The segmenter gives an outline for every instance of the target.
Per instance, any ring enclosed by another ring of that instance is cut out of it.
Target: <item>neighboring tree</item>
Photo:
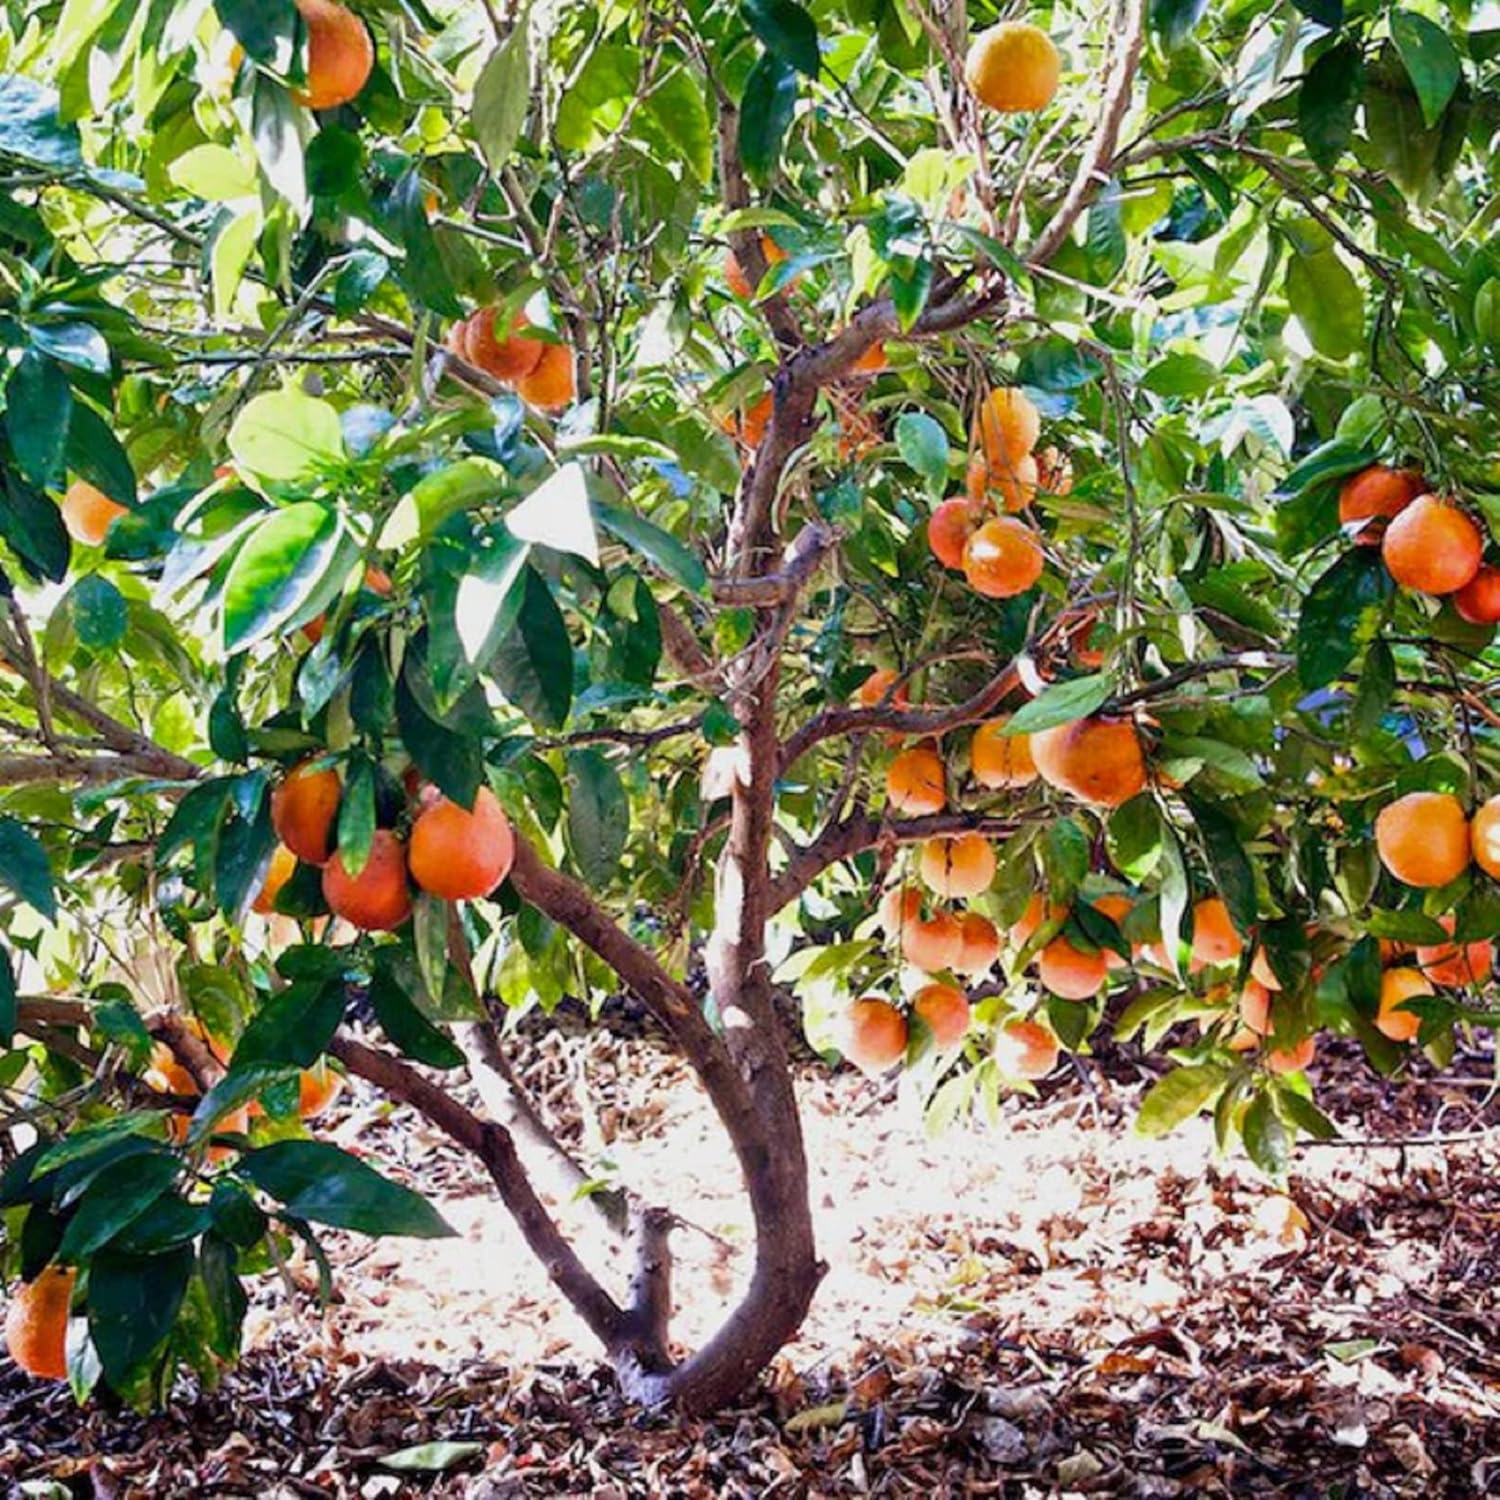
[[[1104,1021],[1173,1055],[1139,1122],[1160,1132],[1211,1106],[1220,1135],[1279,1176],[1297,1134],[1330,1132],[1303,1072],[1322,1030],[1357,1037],[1382,1071],[1495,1019],[1476,998],[1500,923],[1493,634],[1500,601],[1487,517],[1500,501],[1487,436],[1500,328],[1500,247],[1489,240],[1499,32],[1466,31],[1468,8],[1122,0],[1007,19],[946,0],[645,0],[613,6],[454,0],[103,0],[8,4],[0,42],[4,384],[0,718],[1,1058],[9,1157],[0,1178],[14,1354],[33,1370],[150,1401],[184,1361],[208,1377],[237,1350],[247,1277],[329,1225],[373,1233],[446,1233],[427,1202],[306,1129],[349,1072],[416,1109],[474,1155],[633,1396],[708,1410],[735,1397],[798,1328],[821,1277],[780,985],[800,997],[809,1039],[876,1072],[902,1063],[938,1125],[1045,1074]],[[632,992],[696,1072],[735,1149],[757,1229],[751,1278],[717,1336],[682,1359],[669,1341],[672,1214],[568,1156],[517,1081],[506,1011]],[[634,1241],[636,1272],[623,1296],[584,1266],[531,1181],[518,1149]],[[485,1104],[471,1112],[440,1071],[467,1067]]]

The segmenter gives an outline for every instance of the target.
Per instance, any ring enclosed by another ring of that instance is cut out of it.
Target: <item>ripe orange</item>
[[[1032,452],[1040,434],[1040,413],[1024,392],[1016,388],[1002,387],[991,391],[981,406],[977,426],[977,436],[992,482],[1008,463],[1013,466]]]
[[[969,585],[985,597],[1008,598],[1025,592],[1035,584],[1043,571],[1044,556],[1036,534],[1021,522],[1007,516],[985,521],[966,541],[962,556],[962,567]]]
[[[965,64],[965,80],[976,98],[991,109],[1008,113],[1034,111],[1044,108],[1056,94],[1061,72],[1061,58],[1051,39],[1036,26],[1020,21],[1005,21],[980,33],[972,42]]]
[[[323,894],[332,912],[363,931],[395,930],[409,917],[412,907],[404,846],[391,830],[379,829],[374,834],[367,861],[357,876],[349,876],[340,857],[336,853],[324,868],[322,880]]]
[[[189,1071],[178,1061],[170,1048],[164,1042],[155,1042],[152,1046],[146,1070],[142,1077],[147,1086],[157,1092],[186,1096],[196,1096],[201,1092],[198,1083]]]
[[[1107,653],[1102,642],[1098,612],[1092,608],[1075,612],[1064,618],[1067,622],[1066,637],[1069,651],[1075,664],[1087,670],[1096,670],[1104,665]]]
[[[1031,752],[1041,778],[1049,784],[1089,803],[1110,807],[1119,806],[1141,792],[1146,784],[1146,767],[1141,742],[1132,723],[1095,717],[1080,720],[1031,734]]]
[[[277,896],[295,872],[297,862],[296,857],[285,844],[278,844],[272,855],[263,884],[252,901],[252,910],[260,914],[268,915],[274,911]]]
[[[545,411],[559,410],[569,405],[576,396],[576,371],[573,353],[566,345],[547,344],[534,370],[517,380],[515,387],[517,394],[528,404]]]
[[[1268,1036],[1271,1030],[1270,1015],[1273,997],[1272,991],[1259,981],[1251,977],[1246,983],[1239,1000],[1239,1012],[1242,1023],[1246,1029],[1260,1037]]]
[[[308,31],[306,87],[293,93],[298,103],[315,110],[327,110],[352,100],[363,89],[373,68],[376,53],[370,34],[359,17],[336,0],[294,0]]]
[[[1005,511],[1013,513],[1024,510],[1034,500],[1038,486],[1038,463],[1031,454],[1026,454],[1017,459],[1003,459],[999,467],[990,473],[989,484],[1002,496]]]
[[[1072,461],[1066,452],[1049,445],[1039,450],[1036,455],[1038,488],[1042,493],[1058,497],[1066,496],[1072,490],[1074,478]]]
[[[724,264],[724,280],[736,298],[748,301],[753,297],[756,288],[752,287],[733,249],[726,253]],[[768,269],[786,259],[786,253],[767,233],[760,236],[761,249]]]
[[[937,983],[924,986],[912,999],[912,1010],[927,1026],[932,1035],[935,1046],[940,1050],[946,1050],[959,1044],[968,1033],[970,1022],[970,1008],[966,995],[951,985]]]
[[[952,969],[962,953],[964,944],[962,925],[951,912],[939,911],[926,920],[919,919],[903,926],[901,936],[902,955],[908,963],[928,973]]]
[[[945,567],[957,570],[963,568],[965,546],[980,522],[972,504],[964,498],[952,498],[942,502],[934,508],[927,525],[927,537],[930,549],[939,562]]]
[[[1482,560],[1484,538],[1475,523],[1454,505],[1429,493],[1412,501],[1388,525],[1382,543],[1382,555],[1388,571],[1399,585],[1438,596],[1460,590],[1476,576]]]
[[[1278,1074],[1287,1074],[1301,1071],[1307,1067],[1313,1059],[1316,1048],[1315,1038],[1309,1035],[1291,1047],[1272,1050],[1265,1055],[1264,1061],[1269,1071]]]
[[[898,753],[891,762],[887,772],[886,785],[888,803],[898,811],[918,816],[941,812],[946,805],[945,782],[945,766],[942,758],[931,746],[919,745]]]
[[[305,761],[292,770],[272,793],[272,822],[280,841],[298,859],[317,866],[326,865],[332,851],[334,828],[342,790],[338,773],[332,768],[313,769]]]
[[[467,347],[469,361],[498,379],[513,384],[534,373],[550,346],[542,341],[521,336],[517,331],[530,326],[523,312],[518,312],[512,319],[509,335],[503,339],[496,338],[495,325],[497,309],[489,306],[475,314],[468,324]]]
[[[1024,948],[1044,922],[1060,920],[1066,913],[1066,908],[1060,904],[1047,902],[1040,892],[1033,892],[1023,913],[1011,927],[1008,934],[1010,946],[1017,951]]]
[[[1271,966],[1266,950],[1262,947],[1257,947],[1252,959],[1250,970],[1251,977],[1266,988],[1273,991],[1280,991],[1282,986]]]
[[[922,845],[919,863],[920,877],[936,895],[949,899],[965,899],[979,894],[990,886],[996,867],[996,855],[990,842],[978,833],[967,833],[949,838],[932,838]]]
[[[1468,622],[1478,625],[1492,625],[1500,622],[1500,569],[1483,563],[1470,581],[1454,594],[1454,606],[1459,615]]]
[[[1118,928],[1133,908],[1133,904],[1129,897],[1118,893],[1108,893],[1097,898],[1091,903],[1094,908],[1112,920]],[[1127,968],[1129,962],[1118,953],[1108,949],[1104,950],[1107,967],[1112,971]]]
[[[1216,897],[1200,900],[1193,909],[1192,941],[1192,964],[1197,968],[1238,960],[1243,950],[1243,942],[1231,919],[1224,902]]]
[[[96,546],[103,542],[114,520],[127,512],[127,508],[114,501],[93,485],[77,479],[68,487],[60,506],[61,513],[65,528],[73,539],[83,545]]]
[[[1065,936],[1059,935],[1043,947],[1038,957],[1038,977],[1043,987],[1053,994],[1068,1000],[1084,1000],[1098,993],[1106,981],[1108,970],[1106,952],[1101,949],[1089,952],[1077,947]]]
[[[325,1112],[341,1094],[343,1086],[343,1077],[324,1060],[320,1059],[313,1067],[302,1070],[299,1080],[299,1116],[305,1120],[314,1118]]]
[[[846,1014],[842,1050],[849,1061],[870,1076],[881,1074],[905,1058],[908,1037],[906,1020],[897,1009],[882,999],[869,997],[853,1002]]]
[[[976,780],[987,789],[1024,786],[1035,780],[1038,773],[1031,751],[1030,736],[1025,734],[1006,735],[1004,731],[1009,721],[1006,716],[982,724],[975,730],[970,749],[971,767]]]
[[[1050,1073],[1056,1065],[1059,1055],[1059,1045],[1056,1038],[1046,1027],[1035,1021],[1021,1020],[1005,1025],[997,1035],[994,1047],[994,1056],[1002,1076],[1013,1079],[1038,1080]]]
[[[1471,837],[1464,811],[1458,798],[1448,793],[1420,791],[1404,795],[1382,808],[1375,821],[1376,846],[1382,863],[1397,880],[1412,886],[1426,888],[1443,886],[1456,879],[1470,863]]]
[[[1434,993],[1432,985],[1417,968],[1397,967],[1385,971],[1382,976],[1377,1017],[1374,1023],[1378,1031],[1393,1041],[1406,1042],[1416,1037],[1421,1027],[1421,1017],[1414,1012],[1400,1008],[1406,1000],[1420,996],[1429,996]]]
[[[881,926],[888,936],[900,938],[907,926],[921,920],[921,894],[916,888],[909,886],[892,886],[882,896],[878,910],[878,918]]]
[[[1345,526],[1360,522],[1371,522],[1357,533],[1356,540],[1362,544],[1378,544],[1386,524],[1426,490],[1424,478],[1415,469],[1397,470],[1377,463],[1344,480],[1339,493],[1339,523]]]
[[[421,889],[447,900],[479,899],[494,890],[508,874],[514,857],[515,841],[510,822],[490,788],[480,787],[472,812],[442,797],[419,813],[411,830],[408,859],[411,876]]]
[[[45,1268],[34,1280],[22,1284],[11,1301],[6,1320],[6,1344],[10,1356],[19,1367],[35,1378],[61,1380],[67,1377],[66,1338],[70,1304],[76,1276],[74,1269],[53,1264]]]
[[[861,683],[855,694],[855,700],[858,706],[867,709],[882,707],[898,709],[909,705],[909,687],[904,683],[892,689],[901,674],[894,668],[879,668]]]
[[[850,366],[850,374],[877,374],[887,369],[889,363],[882,342],[878,341],[868,347]]]
[[[1500,795],[1489,799],[1476,810],[1470,829],[1471,850],[1474,862],[1492,878],[1500,879]]]
[[[981,451],[970,454],[967,464],[965,475],[965,488],[967,496],[976,510],[984,504],[989,488],[989,468]]]
[[[720,415],[718,419],[720,427],[744,446],[751,449],[757,448],[763,439],[773,414],[773,398],[769,389],[750,405],[739,411],[731,410]]]
[[[1453,943],[1417,947],[1416,953],[1419,969],[1432,984],[1450,987],[1463,987],[1479,983],[1489,978],[1492,970],[1492,944],[1487,940],[1479,940],[1459,946]],[[1456,926],[1456,918],[1450,912],[1438,920],[1451,938]]]
[[[959,958],[949,966],[958,974],[972,978],[988,973],[998,958],[1000,946],[999,935],[993,923],[979,913],[967,912],[960,918],[961,944]]]

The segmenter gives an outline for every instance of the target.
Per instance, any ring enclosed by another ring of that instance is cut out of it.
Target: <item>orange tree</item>
[[[1275,1176],[1299,1133],[1328,1133],[1306,1072],[1321,1032],[1354,1036],[1385,1072],[1494,1018],[1480,999],[1500,915],[1491,630],[1500,613],[1487,437],[1500,309],[1489,159],[1500,36],[1468,28],[1468,6],[1116,0],[1018,15],[931,0],[695,0],[600,7],[444,0],[105,0],[0,8],[0,266],[4,360],[0,721],[0,1078],[13,1355],[146,1402],[184,1361],[208,1376],[237,1350],[246,1281],[328,1226],[370,1233],[446,1233],[427,1202],[308,1127],[349,1073],[421,1112],[477,1159],[633,1395],[708,1409],[735,1396],[796,1330],[821,1276],[780,991],[796,993],[814,1046],[876,1071],[901,1065],[939,1123],[994,1106],[1108,1025],[1169,1053],[1139,1125],[1160,1132],[1202,1111]],[[515,1079],[506,1011],[632,992],[695,1071],[737,1154],[756,1229],[752,1269],[718,1334],[686,1355],[669,1338],[672,1213],[568,1155]],[[567,1239],[522,1159],[592,1200],[636,1249],[628,1287],[609,1286]],[[444,1071],[468,1069],[484,1109],[456,1099]]]

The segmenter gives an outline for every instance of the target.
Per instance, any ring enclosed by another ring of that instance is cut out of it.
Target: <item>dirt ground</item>
[[[328,1311],[268,1280],[252,1309],[246,1360],[211,1394],[183,1385],[172,1409],[152,1418],[73,1407],[66,1394],[0,1366],[0,1478],[32,1496],[322,1495],[581,1496],[1116,1495],[1460,1496],[1500,1494],[1500,1120],[1493,1056],[1470,1054],[1445,1073],[1388,1085],[1334,1044],[1319,1057],[1320,1095],[1347,1139],[1301,1152],[1284,1199],[1241,1160],[1215,1160],[1208,1121],[1152,1143],[1128,1129],[1148,1072],[1131,1053],[1109,1049],[1006,1104],[998,1123],[965,1123],[933,1139],[900,1090],[809,1064],[801,1083],[821,1250],[831,1267],[807,1324],[751,1401],[708,1422],[643,1414],[621,1405],[586,1333],[559,1302],[475,1168],[421,1122],[356,1089],[325,1133],[430,1193],[459,1235],[451,1240],[373,1242],[331,1234],[340,1298]],[[580,1150],[611,1160],[645,1196],[679,1209],[676,1335],[689,1345],[714,1327],[743,1270],[749,1229],[731,1158],[702,1096],[653,1041],[549,1025],[521,1042],[530,1079]],[[563,1205],[595,1264],[613,1269],[586,1206]]]

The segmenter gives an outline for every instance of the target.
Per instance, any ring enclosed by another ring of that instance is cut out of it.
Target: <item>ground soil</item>
[[[294,1266],[298,1293],[271,1279],[257,1290],[244,1362],[211,1393],[184,1382],[170,1410],[150,1417],[73,1406],[66,1393],[0,1365],[0,1480],[31,1496],[382,1495],[643,1497],[1132,1495],[1465,1496],[1500,1493],[1500,1117],[1492,1055],[1469,1052],[1443,1073],[1382,1082],[1342,1044],[1326,1045],[1316,1068],[1320,1094],[1347,1138],[1300,1152],[1284,1199],[1240,1159],[1216,1159],[1207,1121],[1155,1142],[1128,1128],[1153,1062],[1118,1047],[1059,1071],[1034,1098],[1009,1098],[996,1121],[967,1121],[934,1138],[901,1090],[807,1062],[801,1080],[820,1244],[830,1269],[803,1333],[744,1404],[707,1421],[641,1413],[621,1403],[584,1330],[561,1306],[472,1164],[423,1123],[356,1087],[322,1132],[431,1194],[458,1233],[452,1240],[373,1242],[331,1233],[339,1300],[319,1311],[311,1265]],[[731,1161],[706,1104],[678,1062],[639,1026],[609,1033],[549,1022],[515,1039],[529,1079],[573,1144],[691,1222],[678,1231],[677,1335],[690,1344],[714,1326],[744,1269],[747,1226]],[[611,1273],[614,1259],[586,1205],[562,1206],[594,1262]]]

